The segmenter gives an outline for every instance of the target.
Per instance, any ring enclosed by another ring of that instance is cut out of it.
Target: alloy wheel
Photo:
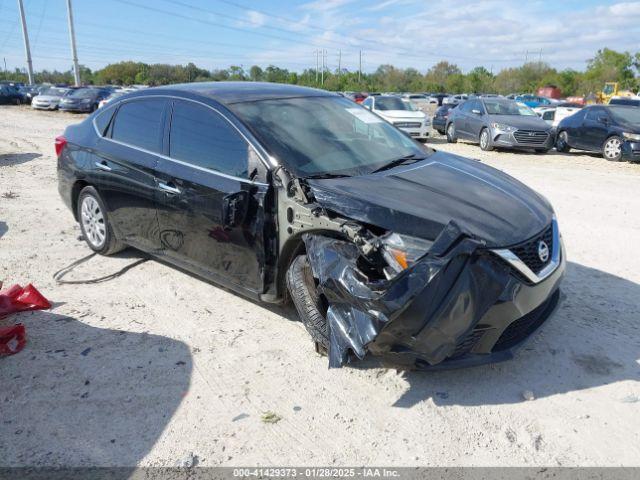
[[[613,160],[619,158],[621,151],[622,143],[619,138],[614,137],[614,138],[609,139],[606,143],[604,147],[604,155],[606,159]]]
[[[81,208],[81,220],[86,237],[86,239],[93,247],[98,249],[104,246],[106,239],[106,228],[104,215],[96,199],[92,196],[87,196],[83,198]]]
[[[487,130],[483,130],[481,134],[480,140],[480,144],[482,149],[486,149],[488,145],[488,134]]]

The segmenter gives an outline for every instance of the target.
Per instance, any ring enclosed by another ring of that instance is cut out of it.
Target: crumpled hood
[[[490,115],[489,117],[491,122],[500,123],[520,129],[524,129],[541,130],[545,131],[549,130],[548,124],[538,116],[503,115]]]
[[[431,240],[435,239],[449,222],[454,221],[482,240],[490,247],[505,247],[519,243],[541,232],[552,220],[553,210],[550,204],[541,196],[517,180],[498,170],[475,161],[442,152],[436,152],[423,161],[374,174],[344,178],[307,180],[317,201],[326,208],[346,217],[397,232]]]

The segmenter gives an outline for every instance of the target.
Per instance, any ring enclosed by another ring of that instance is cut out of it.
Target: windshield
[[[92,89],[77,89],[72,91],[66,96],[69,98],[92,98],[96,96],[97,95],[97,91]]]
[[[408,102],[403,100],[398,97],[377,97],[375,101],[375,109],[380,111],[395,110],[402,110],[415,111],[415,108]]]
[[[432,153],[368,110],[340,97],[303,97],[299,98],[266,100],[233,104],[229,107],[245,122],[264,146],[292,172],[302,177],[326,174],[347,175],[367,174],[398,158],[414,155],[421,158]]]
[[[632,125],[632,126],[640,128],[640,109],[636,107],[621,106],[617,107],[609,107],[609,110],[615,119],[619,122]]]
[[[536,113],[532,109],[525,105],[514,101],[513,102],[485,100],[484,103],[488,114],[493,115],[504,115],[527,116],[536,116]]]
[[[49,88],[43,92],[42,95],[57,96],[63,96],[69,91],[68,89],[60,88]]]

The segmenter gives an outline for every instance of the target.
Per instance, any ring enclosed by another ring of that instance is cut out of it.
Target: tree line
[[[192,62],[185,65],[153,64],[130,61],[124,61],[108,65],[95,71],[81,66],[81,79],[84,84],[106,85],[123,85],[142,84],[154,86],[177,83],[211,81],[260,81],[284,83],[323,88],[335,91],[426,92],[471,93],[475,92],[504,94],[526,92],[534,92],[539,86],[552,85],[559,87],[565,96],[584,95],[601,90],[605,82],[619,81],[621,88],[637,92],[640,88],[640,51],[633,54],[604,48],[596,53],[588,62],[584,71],[569,69],[558,70],[543,62],[529,62],[517,67],[505,68],[495,74],[480,65],[464,74],[458,66],[445,60],[440,61],[423,73],[414,68],[398,68],[392,65],[380,65],[373,73],[361,73],[343,69],[339,71],[325,71],[323,84],[315,69],[311,68],[298,72],[271,65],[265,68],[255,65],[247,69],[240,66],[211,70],[200,68]],[[35,82],[40,83],[73,83],[72,70],[62,72],[43,70],[35,74]],[[5,79],[26,82],[26,75],[17,69],[12,72],[4,72]]]

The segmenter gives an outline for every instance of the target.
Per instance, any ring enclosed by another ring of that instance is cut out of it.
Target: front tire
[[[561,153],[567,153],[569,152],[571,148],[568,143],[568,135],[566,131],[560,131],[556,140],[556,150]]]
[[[611,161],[620,161],[622,157],[622,144],[623,142],[621,138],[617,136],[613,136],[608,138],[603,147],[603,156],[606,160]]]
[[[326,299],[317,291],[317,281],[313,276],[312,270],[306,255],[302,255],[295,258],[291,264],[287,272],[286,278],[288,290],[300,318],[316,345],[317,351],[322,352],[328,351],[329,345],[329,329],[326,317],[328,306]]]
[[[489,151],[493,150],[493,146],[491,143],[489,131],[487,128],[483,128],[481,132],[480,133],[479,140],[480,146],[483,151]]]
[[[122,250],[127,247],[115,237],[108,218],[107,211],[99,194],[93,187],[87,186],[79,194],[77,205],[77,215],[83,237],[88,245],[93,251],[103,255],[111,255]]]
[[[453,122],[452,122],[447,126],[446,131],[447,142],[450,143],[456,143],[457,139],[455,135],[455,127]]]

